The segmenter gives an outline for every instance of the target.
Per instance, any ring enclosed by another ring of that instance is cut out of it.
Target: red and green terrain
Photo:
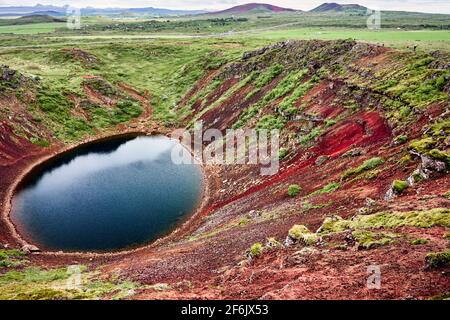
[[[185,40],[133,43],[79,43],[77,48],[60,43],[53,47],[3,50],[0,61],[9,65],[0,67],[0,206],[3,212],[0,229],[0,299],[75,299],[79,298],[182,299],[423,299],[448,297],[450,290],[450,117],[450,57],[448,51],[424,51],[402,50],[347,40],[322,41],[316,40],[272,43],[190,39]],[[104,254],[34,252],[36,248],[25,246],[9,221],[10,200],[16,185],[27,172],[44,160],[81,143],[123,133],[167,134],[177,128],[190,128],[194,122],[202,120],[204,128],[228,129],[235,128],[280,129],[280,171],[274,176],[261,176],[258,165],[204,165],[206,189],[202,206],[176,231],[152,244],[132,251]],[[69,290],[60,284],[67,280],[66,268],[70,265],[82,265],[83,289]],[[381,273],[381,289],[368,289],[369,266],[379,266]]]

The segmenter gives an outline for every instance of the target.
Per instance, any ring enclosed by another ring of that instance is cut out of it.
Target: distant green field
[[[56,29],[65,27],[67,23],[63,23],[57,22],[59,23],[40,23],[36,24],[18,25],[4,26],[0,26],[0,33],[23,34],[30,34],[47,33],[54,32]]]
[[[423,49],[441,49],[450,50],[450,31],[419,30],[409,31],[390,29],[375,31],[364,29],[351,29],[329,28],[298,28],[300,29],[274,30],[270,30],[254,33],[248,36],[261,37],[267,39],[279,40],[288,39],[320,39],[327,40],[352,38],[358,40],[382,44],[393,47],[411,47],[415,45]]]

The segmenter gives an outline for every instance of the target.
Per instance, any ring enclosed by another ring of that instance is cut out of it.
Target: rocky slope
[[[39,254],[27,257],[32,263],[49,267],[77,262],[101,269],[106,277],[130,280],[140,284],[132,298],[218,298],[317,299],[382,298],[391,299],[426,298],[447,293],[450,289],[449,272],[449,173],[450,166],[449,143],[450,123],[449,118],[450,66],[448,53],[415,54],[346,40],[342,41],[287,41],[244,54],[242,58],[205,74],[180,102],[178,109],[183,115],[179,127],[192,127],[195,121],[203,120],[204,129],[215,128],[224,131],[230,128],[281,129],[281,169],[275,176],[261,176],[258,165],[206,166],[208,190],[206,205],[173,234],[150,246],[125,254],[96,256]],[[8,185],[21,169],[46,152],[10,128],[24,128],[23,123],[30,123],[30,131],[42,136],[38,122],[27,119],[27,111],[17,120],[21,108],[17,105],[10,118],[2,119],[1,152],[2,200]],[[107,100],[108,87],[91,80],[85,84],[93,103],[101,105],[116,104],[119,94],[115,93]],[[367,288],[368,270],[374,266],[381,271],[381,289]],[[17,245],[3,224],[0,239],[4,244]],[[57,151],[58,139],[50,143]],[[115,128],[116,132],[126,129],[123,125]],[[149,130],[145,122],[139,129]],[[15,161],[29,157],[20,164]]]

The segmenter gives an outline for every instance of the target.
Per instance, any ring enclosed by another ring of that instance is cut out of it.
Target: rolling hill
[[[13,19],[0,19],[0,26],[10,25],[22,25],[29,24],[46,23],[61,22],[65,22],[66,20],[62,18],[56,18],[49,15],[41,14],[35,14],[33,15],[29,15]]]
[[[298,10],[280,7],[274,5],[261,3],[248,3],[250,4],[239,5],[225,10],[214,12],[208,13],[211,14],[218,15],[241,14],[269,13],[297,12]]]
[[[349,4],[327,3],[323,3],[323,4],[311,10],[310,12],[316,12],[320,13],[329,12],[363,12],[367,11],[368,8],[365,7],[357,4]]]

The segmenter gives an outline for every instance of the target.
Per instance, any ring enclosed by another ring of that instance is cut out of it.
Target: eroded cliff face
[[[211,128],[222,130],[242,128],[280,130],[280,170],[274,175],[261,177],[259,165],[206,166],[209,190],[206,206],[173,235],[151,246],[132,253],[111,257],[95,257],[87,264],[100,267],[106,275],[115,275],[147,285],[164,283],[168,285],[143,287],[136,291],[135,298],[264,298],[304,299],[325,298],[426,298],[449,291],[448,268],[444,252],[449,249],[448,231],[450,226],[449,175],[450,164],[449,145],[449,57],[446,53],[418,54],[348,41],[287,41],[244,54],[242,58],[205,74],[181,101],[177,108],[180,115],[179,127],[192,128],[196,121],[203,121],[204,130]],[[4,119],[1,139],[3,175],[20,169],[11,162],[41,149],[14,135],[11,120]],[[45,265],[63,265],[82,258],[75,256],[56,257],[41,255],[30,257],[33,263]],[[379,266],[383,280],[381,290],[369,290],[366,284],[369,266]],[[432,263],[427,254],[443,252],[443,263]],[[294,184],[300,187],[295,196],[288,196],[288,188]],[[2,236],[4,242],[12,240]]]

